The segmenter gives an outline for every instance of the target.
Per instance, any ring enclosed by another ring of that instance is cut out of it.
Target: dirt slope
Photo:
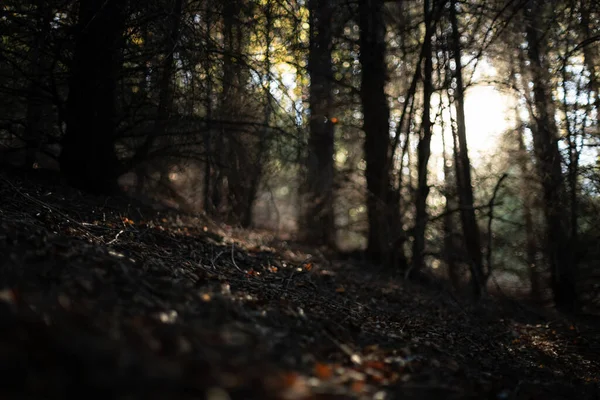
[[[455,298],[448,291],[415,286],[358,263],[329,260],[267,241],[266,236],[251,233],[231,235],[225,226],[218,228],[199,217],[152,211],[120,199],[89,197],[42,176],[0,172],[0,398],[207,399],[213,400],[242,399],[594,399],[600,398],[600,331],[597,325],[572,321],[551,313],[532,313],[518,306],[488,300],[476,305]]]

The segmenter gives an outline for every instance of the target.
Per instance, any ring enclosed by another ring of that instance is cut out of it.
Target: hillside
[[[546,310],[535,311],[507,300],[488,299],[474,305],[440,287],[422,287],[355,261],[344,261],[274,240],[269,234],[239,231],[208,222],[201,217],[166,211],[158,212],[123,199],[88,196],[41,176],[12,172],[0,172],[0,325],[0,398],[78,398],[143,399],[480,399],[599,399],[600,387],[600,323],[570,319]]]

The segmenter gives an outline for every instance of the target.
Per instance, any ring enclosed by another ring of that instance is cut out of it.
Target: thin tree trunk
[[[332,115],[333,96],[332,89],[332,59],[331,61],[333,11],[334,5],[331,0],[308,0],[310,27],[310,43],[308,69],[311,81],[310,90],[310,133],[308,143],[308,155],[306,161],[307,174],[306,179],[306,203],[304,219],[304,235],[306,240],[315,244],[335,246],[335,235],[333,202],[334,154],[334,125],[331,119]]]
[[[597,126],[600,130],[600,69],[598,66],[598,50],[592,46],[594,45],[588,45],[583,47],[584,63],[590,74],[589,82],[590,90],[595,93],[595,105],[597,117]],[[589,1],[582,0],[580,4],[581,10],[581,27],[584,40],[585,39],[593,37],[592,31],[592,27],[590,19],[590,12]]]
[[[535,228],[534,219],[535,200],[534,198],[535,188],[532,188],[531,182],[533,178],[533,166],[531,157],[525,145],[525,126],[521,118],[518,101],[514,108],[514,116],[516,127],[516,131],[517,153],[515,158],[520,170],[521,176],[519,188],[523,204],[523,218],[525,229],[525,258],[530,281],[530,295],[531,299],[537,302],[542,302],[542,279],[541,272],[542,265],[538,261],[538,257],[539,245]],[[527,73],[524,56],[519,52],[516,70],[511,70],[510,79],[511,86],[514,88],[520,87],[524,94],[527,103],[531,100],[527,94],[529,90],[528,85],[529,81],[525,77]],[[517,71],[521,77],[518,83],[516,79]],[[511,60],[513,64],[516,62]]]
[[[528,46],[527,50],[532,76],[535,114],[532,119],[536,126],[533,139],[539,177],[543,188],[544,208],[546,223],[546,250],[551,269],[553,293],[557,308],[567,311],[575,311],[577,302],[577,297],[575,288],[573,259],[571,246],[569,242],[568,225],[566,213],[566,192],[562,174],[562,167],[561,158],[558,146],[558,131],[555,121],[555,109],[550,88],[548,85],[551,81],[547,67],[543,61],[545,49],[539,34],[541,30],[541,18],[543,10],[538,0],[529,0],[526,9],[526,29]]]
[[[48,58],[43,53],[50,31],[53,14],[53,10],[50,4],[45,1],[41,1],[37,9],[37,19],[36,24],[38,31],[34,37],[34,42],[30,48],[29,53],[30,72],[31,74],[27,102],[26,121],[25,138],[27,145],[25,164],[26,168],[32,168],[37,160],[37,154],[40,150],[42,145],[43,127],[44,89],[45,81],[44,77],[47,72],[48,66]]]
[[[417,149],[418,157],[417,163],[418,171],[418,184],[416,193],[415,204],[416,211],[415,216],[416,221],[415,223],[412,260],[413,269],[418,270],[422,268],[424,264],[425,238],[425,232],[428,216],[426,204],[430,189],[428,183],[428,165],[431,152],[432,125],[431,120],[431,99],[433,92],[433,58],[431,40],[434,27],[433,14],[429,0],[424,0],[424,10],[426,29],[423,45],[423,52],[425,61],[423,81],[424,85],[423,94],[423,105],[422,136],[419,141]]]
[[[265,6],[265,50],[265,73],[263,78],[264,82],[265,105],[263,111],[263,127],[259,134],[256,157],[253,161],[254,167],[246,195],[245,200],[245,207],[241,223],[243,227],[250,227],[253,222],[253,211],[260,183],[263,175],[263,171],[268,141],[269,129],[273,107],[273,99],[270,91],[272,58],[271,49],[272,43],[273,17],[273,4],[272,0],[267,0]]]
[[[444,258],[448,271],[448,276],[454,288],[459,289],[461,285],[461,279],[459,267],[456,261],[456,255],[458,250],[455,241],[455,231],[454,227],[456,226],[453,210],[457,208],[455,192],[453,186],[454,175],[450,166],[448,159],[443,122],[443,117],[441,129],[442,131],[442,160],[444,164],[443,170],[444,176],[444,189],[445,205],[444,210],[445,214],[443,219],[444,247]]]
[[[460,212],[465,243],[469,259],[471,274],[471,283],[473,295],[478,298],[485,289],[483,285],[484,272],[481,245],[480,232],[474,209],[474,198],[472,186],[471,171],[466,134],[466,129],[464,103],[464,86],[462,78],[462,69],[460,35],[457,17],[457,0],[450,0],[450,19],[452,27],[452,45],[456,67],[455,74],[456,83],[455,96],[458,149],[456,168],[456,174],[460,207]]]
[[[172,8],[169,14],[169,34],[165,41],[165,46],[163,50],[165,57],[159,84],[159,100],[155,125],[153,130],[147,138],[141,148],[137,151],[133,161],[134,165],[145,160],[158,138],[165,134],[172,111],[174,94],[174,75],[175,69],[174,56],[176,52],[179,40],[181,20],[183,9],[183,0],[173,0]]]
[[[210,6],[206,5],[205,14],[205,32],[204,39],[207,50],[206,58],[204,61],[204,70],[206,77],[205,101],[206,115],[207,122],[203,136],[203,140],[205,156],[204,165],[203,200],[203,206],[206,213],[210,215],[214,215],[214,206],[211,200],[211,192],[212,186],[211,182],[213,171],[212,136],[213,125],[212,121],[213,115],[213,110],[212,93],[213,89],[212,62],[212,51],[213,49],[211,33],[212,27],[212,11]]]
[[[236,106],[234,97],[236,88],[236,68],[234,55],[238,47],[236,41],[236,31],[239,20],[236,20],[236,16],[238,0],[224,0],[223,5],[223,15],[222,19],[223,29],[222,33],[224,50],[223,55],[223,67],[222,90],[219,100],[220,117],[219,130],[215,143],[214,149],[215,161],[215,171],[212,182],[212,201],[213,205],[217,211],[221,211],[225,202],[225,183],[228,178],[227,168],[235,168],[235,161],[232,157],[228,157],[231,146],[225,126],[223,121],[228,118],[234,119],[236,112]],[[229,196],[230,202],[235,200]],[[228,183],[233,186],[233,181]]]
[[[569,222],[570,227],[569,231],[573,261],[575,263],[577,262],[576,257],[577,253],[575,250],[578,244],[578,203],[579,205],[578,192],[579,162],[580,156],[577,144],[577,133],[573,130],[572,123],[569,117],[568,89],[567,84],[569,80],[566,68],[564,68],[562,74],[562,81],[563,97],[562,102],[564,117],[564,123],[566,135],[568,158],[567,172],[569,216]],[[576,98],[579,99],[581,95],[579,89]]]

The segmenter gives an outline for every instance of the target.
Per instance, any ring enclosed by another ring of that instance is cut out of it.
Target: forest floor
[[[317,251],[299,250],[264,233],[236,231],[190,215],[152,211],[122,199],[87,196],[41,176],[0,172],[0,399],[102,398],[107,399],[452,399],[600,399],[600,324],[572,320],[549,310],[533,310],[511,301],[490,298],[474,304],[441,288],[422,287],[356,262],[326,259]]]

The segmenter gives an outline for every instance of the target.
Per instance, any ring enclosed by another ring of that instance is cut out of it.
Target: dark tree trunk
[[[570,108],[567,94],[569,78],[565,67],[562,72],[562,87],[564,95],[562,101],[564,120],[565,135],[567,146],[567,157],[568,161],[567,168],[568,199],[569,213],[568,223],[569,223],[569,237],[571,245],[572,264],[577,264],[579,240],[578,241],[579,231],[578,227],[579,225],[579,184],[580,170],[579,166],[580,156],[580,151],[578,143],[579,134],[573,128],[569,113]],[[577,99],[582,95],[578,92]],[[565,51],[569,51],[568,47]]]
[[[237,129],[234,124],[228,124],[229,121],[239,121],[243,123],[245,119],[254,119],[246,112],[247,96],[246,85],[250,78],[249,69],[243,62],[249,43],[248,26],[250,15],[253,15],[252,3],[236,0],[227,0],[224,4],[223,20],[224,26],[224,39],[223,92],[220,105],[223,122],[223,130],[217,142],[217,152],[223,169],[221,182],[214,182],[222,188],[226,178],[227,194],[220,201],[227,200],[229,208],[229,218],[245,227],[252,225],[252,211],[262,172],[262,165],[266,144],[260,131],[249,132],[243,129]],[[222,151],[218,150],[221,145]]]
[[[388,159],[390,148],[389,118],[390,114],[385,88],[387,73],[385,60],[386,48],[385,34],[386,30],[383,18],[384,0],[359,0],[360,50],[360,61],[362,70],[360,94],[363,112],[363,128],[365,133],[364,152],[366,163],[367,201],[367,211],[369,228],[367,250],[367,256],[374,262],[386,262],[392,250],[391,235],[393,224],[397,221],[390,221],[388,217],[393,214],[389,208],[390,180]]]
[[[116,89],[121,63],[120,51],[122,42],[124,19],[127,2],[120,0],[80,0],[79,11],[74,58],[71,65],[67,106],[67,130],[62,142],[60,161],[61,171],[71,185],[87,191],[102,193],[112,192],[116,189],[119,170],[118,161],[114,149],[116,137]]]
[[[524,134],[522,126],[518,126],[518,153],[517,158],[522,175],[521,182],[521,193],[523,204],[523,217],[525,228],[525,238],[526,260],[529,273],[530,283],[530,292],[531,298],[535,301],[542,301],[542,296],[540,266],[537,261],[538,246],[534,226],[533,216],[534,202],[532,196],[530,180],[531,176],[529,155],[526,149],[524,139]]]
[[[214,173],[212,177],[212,204],[216,212],[222,211],[228,198],[230,202],[235,201],[231,195],[227,196],[226,190],[226,181],[229,188],[233,183],[228,181],[235,177],[227,169],[235,168],[235,160],[231,157],[231,144],[229,138],[230,133],[223,121],[228,120],[235,121],[237,114],[236,93],[238,78],[236,73],[239,66],[235,63],[235,55],[239,47],[236,38],[240,20],[236,18],[238,11],[238,0],[224,0],[222,5],[223,9],[222,16],[223,54],[222,58],[223,66],[222,91],[219,97],[218,112],[219,121],[213,148],[214,162]]]
[[[600,72],[600,68],[598,65],[599,54],[597,48],[590,44],[583,47],[584,63],[590,74],[589,83],[589,89],[595,93],[595,104],[597,120],[597,126],[600,130],[600,78],[598,75]],[[581,12],[581,21],[582,39],[588,39],[593,37],[592,29],[593,25],[590,20],[591,7],[590,6],[590,1],[583,0],[580,2]]]
[[[204,63],[204,73],[206,74],[205,93],[204,99],[206,112],[206,119],[207,121],[205,131],[203,134],[203,142],[205,155],[204,166],[203,197],[203,207],[205,212],[209,215],[214,215],[215,211],[211,197],[212,185],[212,176],[214,172],[213,159],[215,156],[212,149],[213,127],[213,79],[212,68],[213,62],[212,54],[213,50],[211,34],[213,19],[213,14],[210,7],[206,7],[205,14],[205,25],[206,23],[204,38],[207,48]]]
[[[434,27],[433,14],[429,0],[424,0],[424,10],[426,29],[423,45],[423,52],[425,61],[423,81],[424,86],[423,91],[423,109],[422,132],[418,145],[417,152],[418,181],[415,200],[415,206],[416,210],[412,260],[413,269],[418,270],[424,266],[425,237],[425,231],[427,224],[428,217],[427,208],[427,200],[430,189],[428,183],[428,165],[431,152],[432,124],[431,121],[431,99],[433,92],[433,67],[431,38]]]
[[[33,42],[29,50],[29,57],[31,80],[29,86],[29,91],[27,101],[25,136],[27,144],[27,150],[25,162],[25,167],[32,168],[37,160],[37,154],[40,150],[42,146],[44,114],[44,87],[47,83],[45,77],[48,73],[49,63],[48,57],[44,53],[45,47],[49,37],[53,13],[52,6],[45,1],[40,1],[37,11],[36,17],[36,31]]]
[[[577,298],[574,280],[574,268],[568,231],[569,226],[567,214],[566,193],[562,172],[561,158],[558,146],[558,131],[555,120],[555,108],[552,97],[551,89],[548,85],[551,80],[545,60],[545,47],[539,32],[541,32],[541,17],[543,8],[538,0],[529,0],[526,9],[526,29],[528,46],[527,50],[532,76],[534,104],[534,114],[532,119],[535,123],[533,139],[539,177],[543,188],[544,208],[544,213],[546,221],[546,250],[551,270],[554,297],[557,308],[567,311],[572,311],[576,310]]]
[[[444,236],[443,249],[443,255],[448,271],[448,277],[455,289],[459,289],[462,283],[462,278],[459,264],[457,262],[457,255],[460,247],[456,242],[456,232],[455,227],[457,226],[455,214],[452,210],[457,210],[455,175],[452,170],[452,166],[446,149],[445,130],[444,120],[442,117],[440,125],[441,130],[443,171],[444,181],[444,192],[445,202],[443,224],[443,232]],[[452,137],[456,136],[453,131]],[[442,103],[441,107],[445,107]],[[452,123],[450,127],[452,130]]]
[[[521,174],[520,188],[520,193],[523,204],[523,220],[525,228],[525,260],[529,274],[530,284],[530,298],[537,302],[542,302],[542,282],[541,271],[542,265],[538,261],[539,246],[534,221],[534,211],[536,207],[534,195],[536,187],[532,187],[531,182],[534,178],[532,160],[525,144],[525,126],[520,116],[520,110],[518,104],[514,107],[514,116],[516,127],[516,135],[517,150],[515,158]],[[510,83],[512,87],[519,88],[526,94],[528,90],[527,68],[525,62],[524,55],[519,51],[518,58],[518,66],[511,71],[510,76]],[[521,78],[519,83],[516,79],[517,71]],[[529,96],[526,96],[526,101],[531,102]],[[516,60],[511,60],[513,66]]]
[[[461,288],[462,280],[460,266],[457,262],[457,257],[460,247],[456,242],[456,232],[455,227],[457,224],[457,219],[454,214],[453,210],[455,210],[457,206],[454,181],[454,175],[451,168],[448,164],[448,159],[444,144],[443,153],[444,169],[444,189],[445,203],[443,225],[444,240],[443,245],[444,250],[443,255],[448,271],[448,276],[454,288],[457,289]]]
[[[332,20],[334,4],[331,0],[309,0],[310,38],[308,69],[311,81],[310,88],[310,133],[308,143],[308,153],[306,161],[307,174],[306,179],[306,193],[305,214],[303,218],[305,239],[311,243],[324,245],[335,246],[335,235],[333,201],[334,154],[334,125],[331,120],[333,99],[332,92],[332,62],[331,58],[332,44]]]
[[[272,0],[267,0],[264,5],[265,23],[264,31],[265,39],[265,73],[263,77],[263,90],[265,97],[265,102],[263,112],[263,128],[260,130],[257,147],[257,153],[253,163],[254,167],[253,172],[249,180],[249,182],[243,214],[243,218],[241,222],[243,227],[250,227],[253,222],[253,211],[259,188],[263,176],[269,133],[269,129],[273,107],[273,99],[270,90],[272,79],[271,70],[272,66],[271,53],[271,47],[273,43],[274,5]]]
[[[457,0],[450,0],[450,19],[452,27],[452,40],[453,56],[456,66],[455,74],[456,86],[454,98],[456,110],[457,138],[458,142],[457,151],[456,173],[461,219],[466,249],[468,254],[471,273],[471,284],[473,293],[476,298],[482,295],[484,281],[483,258],[481,248],[480,232],[474,209],[474,199],[471,176],[471,171],[466,134],[464,103],[464,87],[462,73],[460,34],[457,17]]]
[[[169,30],[165,39],[163,53],[165,58],[160,76],[159,87],[159,100],[154,128],[142,146],[136,153],[134,160],[135,164],[146,160],[154,145],[159,138],[166,133],[169,120],[171,116],[173,106],[174,90],[173,82],[175,69],[174,58],[179,41],[181,20],[183,9],[183,0],[174,0],[168,14],[169,20]]]

